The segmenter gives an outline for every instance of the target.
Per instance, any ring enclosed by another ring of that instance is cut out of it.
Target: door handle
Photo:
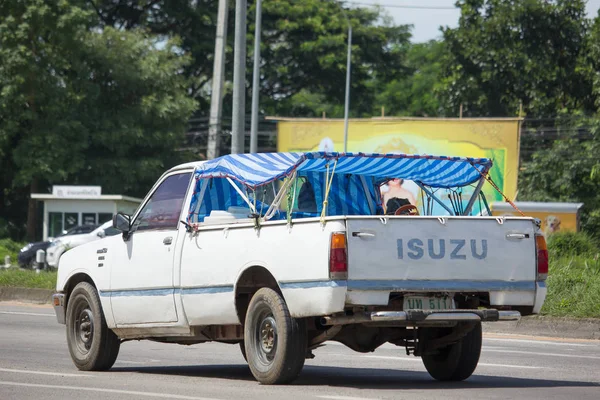
[[[172,243],[172,237],[167,237],[163,239],[163,244],[166,245],[171,245]]]
[[[508,239],[524,239],[529,238],[529,234],[519,233],[510,233],[506,235],[507,240]]]
[[[364,238],[368,238],[375,237],[375,235],[374,233],[366,232],[352,232],[352,236],[355,237]]]

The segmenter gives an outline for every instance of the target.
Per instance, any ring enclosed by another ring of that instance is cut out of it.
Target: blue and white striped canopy
[[[489,171],[492,165],[492,160],[484,158],[469,158],[423,155],[360,153],[334,153],[313,152],[309,153],[268,153],[234,154],[224,156],[205,162],[196,169],[196,179],[229,177],[251,188],[255,188],[290,175],[294,172],[326,172],[328,164],[330,173],[336,160],[335,173],[369,176],[381,181],[391,178],[400,178],[415,181],[431,187],[444,188],[462,187],[474,183]]]

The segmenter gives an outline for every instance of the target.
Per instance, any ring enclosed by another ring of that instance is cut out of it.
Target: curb
[[[558,317],[536,316],[523,317],[520,322],[503,322],[483,323],[483,331],[489,333],[516,334],[531,336],[543,336],[555,338],[576,339],[591,339],[600,340],[600,319],[581,319]]]
[[[52,299],[51,297],[55,290],[49,289],[30,288],[8,287],[0,287],[0,301],[17,301],[26,303],[43,304],[51,304]]]
[[[575,339],[591,339],[600,340],[600,319],[581,319],[539,316],[531,316],[522,318],[520,322],[491,322],[483,323],[483,331],[486,333],[492,333],[520,335]],[[22,288],[14,287],[0,287],[0,301],[16,301],[25,303],[44,304],[51,304],[51,297],[55,290],[50,289]]]

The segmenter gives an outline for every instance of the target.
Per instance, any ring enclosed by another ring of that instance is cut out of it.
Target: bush
[[[595,209],[590,212],[586,215],[582,215],[582,229],[586,232],[593,237],[600,240],[600,209]]]
[[[9,239],[0,239],[0,265],[4,265],[4,256],[9,255],[11,259],[11,264],[16,265],[17,263],[17,256],[20,250],[24,245],[23,243],[16,242]]]
[[[552,255],[559,257],[565,256],[590,255],[592,256],[596,254],[600,253],[600,249],[597,241],[586,233],[582,232],[558,232],[551,234],[548,238],[548,248]]]

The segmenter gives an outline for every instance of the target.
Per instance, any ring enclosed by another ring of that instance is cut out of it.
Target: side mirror
[[[113,228],[123,232],[124,233],[128,233],[130,230],[130,216],[119,212],[113,216],[112,223]]]

